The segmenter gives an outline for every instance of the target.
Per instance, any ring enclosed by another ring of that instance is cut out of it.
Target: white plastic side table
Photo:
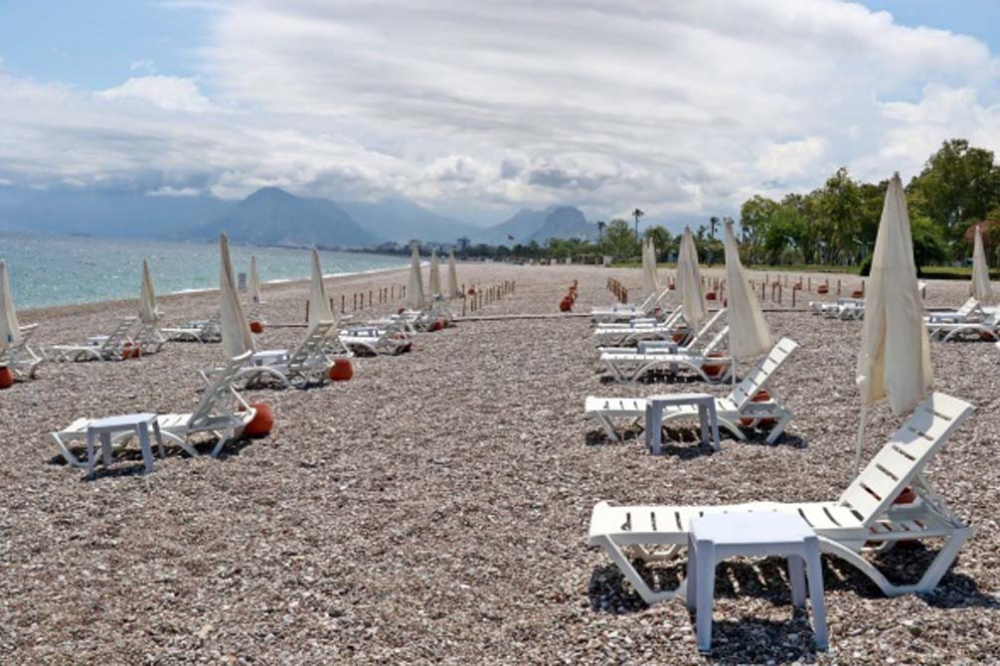
[[[788,561],[793,606],[805,608],[806,592],[805,576],[808,570],[808,590],[811,603],[816,649],[827,650],[828,642],[819,542],[815,532],[797,515],[789,513],[767,512],[733,512],[722,514],[710,514],[691,519],[689,535],[687,583],[686,594],[688,608],[696,613],[696,628],[698,649],[702,651],[711,651],[712,613],[716,564],[733,556],[785,556]]]
[[[646,402],[645,426],[646,442],[654,455],[662,454],[662,438],[663,416],[665,408],[677,406],[693,406],[697,408],[700,424],[701,440],[703,444],[710,445],[716,451],[720,450],[719,430],[715,399],[711,394],[701,393],[680,393],[674,394],[651,396]],[[711,440],[708,438],[711,430]]]
[[[138,437],[146,472],[153,472],[153,456],[150,444],[149,433],[151,427],[154,432],[161,457],[165,457],[165,451],[156,413],[142,413],[116,416],[92,421],[87,429],[88,477],[93,475],[95,464],[95,442],[99,437],[101,441],[103,462],[106,469],[111,466],[111,447],[112,435],[116,433],[134,431]]]

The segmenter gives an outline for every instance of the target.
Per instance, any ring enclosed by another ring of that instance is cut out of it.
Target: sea
[[[219,249],[217,243],[190,243],[148,240],[0,233],[0,260],[6,261],[10,273],[13,299],[18,309],[87,303],[140,297],[142,259],[148,259],[157,295],[216,289],[219,283]],[[235,273],[249,273],[251,255],[256,255],[261,278],[264,283],[308,279],[311,273],[311,259],[309,250],[299,249],[231,245],[230,250]],[[320,254],[324,275],[331,276],[386,270],[405,267],[409,261],[399,256],[321,250]]]

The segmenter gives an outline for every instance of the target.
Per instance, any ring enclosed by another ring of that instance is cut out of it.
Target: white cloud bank
[[[223,197],[238,197],[267,184],[318,194],[372,198],[396,194],[442,209],[491,211],[560,202],[581,203],[593,217],[641,207],[654,217],[729,213],[749,194],[813,188],[842,163],[861,177],[877,179],[899,170],[911,176],[939,142],[958,135],[1000,151],[999,63],[985,45],[967,36],[894,24],[889,15],[837,0],[708,0],[679,3],[509,0],[505,2],[261,0],[247,3],[221,0],[211,5],[209,41],[198,49],[199,80],[154,74],[132,77],[116,88],[94,92],[0,75],[0,177],[17,182],[124,183],[165,194],[206,190]]]

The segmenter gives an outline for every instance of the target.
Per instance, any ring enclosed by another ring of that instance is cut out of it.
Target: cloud
[[[153,60],[145,59],[132,61],[129,66],[129,71],[140,71],[149,74],[156,74],[156,68]]]
[[[0,73],[0,177],[19,182],[131,183],[154,192],[191,188],[234,199],[267,184],[314,195],[367,198],[405,196],[432,207],[478,211],[487,216],[522,206],[576,203],[601,219],[640,206],[652,218],[732,214],[746,196],[815,188],[840,164],[867,178],[883,178],[897,169],[912,174],[940,142],[959,134],[1000,150],[999,63],[984,44],[968,36],[894,23],[890,15],[838,0],[712,0],[696,3],[649,3],[642,0],[478,3],[451,0],[343,0],[335,4],[306,0],[215,1],[205,8],[211,30],[196,51],[198,78],[154,74],[152,63],[134,62],[135,75],[116,87],[94,93]]]
[[[171,76],[151,75],[130,78],[119,86],[97,92],[94,97],[104,100],[118,101],[129,100],[141,100],[167,111],[181,111],[199,113],[213,110],[214,106],[200,91],[194,79]]]
[[[147,192],[147,196],[176,197],[193,197],[203,195],[203,191],[195,187],[175,187],[166,185]]]

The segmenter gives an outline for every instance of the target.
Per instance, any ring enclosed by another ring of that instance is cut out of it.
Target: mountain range
[[[38,233],[81,234],[96,236],[172,239],[213,238],[221,231],[226,231],[234,242],[268,245],[346,247],[372,247],[385,242],[406,243],[415,238],[425,242],[453,243],[464,236],[474,243],[507,244],[536,242],[543,245],[551,238],[595,238],[596,226],[588,222],[580,210],[571,206],[554,206],[538,211],[523,208],[507,221],[486,228],[434,213],[410,201],[397,198],[374,202],[344,201],[339,203],[328,199],[300,197],[275,187],[262,188],[240,201],[226,201],[207,196],[154,196],[140,192],[66,188],[41,190],[0,185],[0,231],[26,231]]]

